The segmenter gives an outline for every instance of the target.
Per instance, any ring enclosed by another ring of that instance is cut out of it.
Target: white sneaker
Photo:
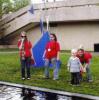
[[[23,78],[22,76],[22,80],[25,80],[24,76]]]
[[[26,78],[29,80],[30,80],[30,78]]]
[[[88,80],[88,82],[93,82],[93,80]]]

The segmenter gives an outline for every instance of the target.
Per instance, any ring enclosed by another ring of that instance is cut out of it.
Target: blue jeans
[[[86,68],[86,73],[87,79],[88,81],[93,79],[92,78],[92,77],[90,69],[91,59],[87,67]]]
[[[87,81],[88,81],[92,80],[91,69],[90,71],[91,60],[90,60],[88,65],[86,67],[86,75]],[[80,82],[82,79],[82,75],[80,73],[79,76]]]
[[[50,59],[45,59],[45,77],[48,78],[49,78],[49,72],[50,62],[52,64],[54,71],[53,69],[53,73],[54,79],[58,79],[58,73],[59,69],[56,64],[56,58],[51,58],[53,59],[48,60]]]
[[[30,57],[26,57],[23,61],[23,59],[20,59],[21,63],[21,76],[25,78],[25,73],[26,71],[27,75],[26,77],[29,78],[30,78],[30,61],[31,61]]]

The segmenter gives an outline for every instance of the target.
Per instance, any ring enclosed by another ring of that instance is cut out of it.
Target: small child
[[[79,85],[80,84],[79,77],[80,69],[82,69],[83,68],[81,63],[80,62],[79,58],[77,56],[76,58],[77,50],[76,49],[72,49],[71,52],[71,57],[70,57],[67,65],[68,67],[69,72],[70,70],[71,76],[71,84],[74,85]]]

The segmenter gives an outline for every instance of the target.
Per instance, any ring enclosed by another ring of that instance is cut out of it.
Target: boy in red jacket
[[[79,58],[81,63],[82,63],[83,66],[84,64],[84,68],[86,71],[87,81],[90,82],[92,82],[92,78],[90,68],[91,61],[92,57],[91,53],[83,51],[85,50],[81,48],[79,50],[78,48],[77,55],[78,59]]]

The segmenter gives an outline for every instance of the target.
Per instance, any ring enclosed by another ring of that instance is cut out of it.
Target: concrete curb
[[[56,93],[61,95],[72,96],[80,97],[93,100],[99,100],[99,96],[94,96],[82,94],[77,93],[73,93],[61,91],[49,89],[36,87],[32,86],[25,85],[12,83],[0,81],[0,84],[12,86],[20,88],[27,88],[31,89],[45,92]]]

